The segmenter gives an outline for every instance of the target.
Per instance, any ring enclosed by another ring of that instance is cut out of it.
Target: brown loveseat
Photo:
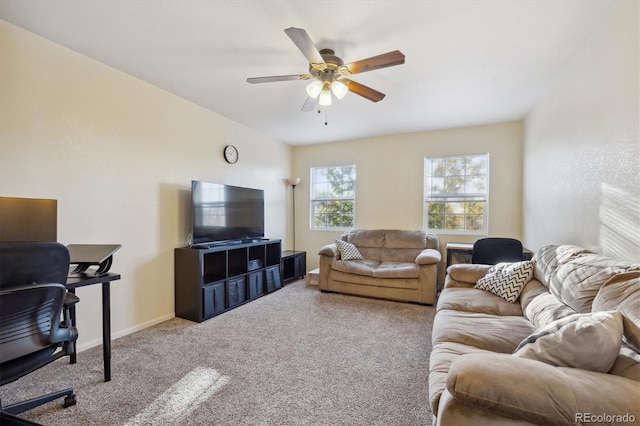
[[[444,289],[439,297],[432,335],[433,348],[430,359],[429,388],[431,408],[435,416],[435,425],[512,425],[637,424],[640,418],[640,265],[613,260],[575,246],[544,246],[533,257],[533,278],[525,284],[514,303],[475,286],[476,282],[487,275],[491,267],[487,265],[458,264],[449,267]]]
[[[319,288],[323,291],[329,291],[395,300],[431,304],[435,304],[438,266],[441,259],[438,236],[424,231],[392,230],[353,230],[343,234],[339,240],[354,245],[362,259],[346,260],[335,243],[324,246],[319,252],[320,258]]]

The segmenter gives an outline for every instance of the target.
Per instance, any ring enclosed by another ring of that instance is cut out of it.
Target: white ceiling
[[[299,145],[517,120],[523,118],[601,22],[612,4],[610,0],[421,1],[417,0],[365,1],[345,0],[333,1],[193,0],[179,1],[121,0],[0,0],[0,18],[5,20],[175,94],[285,143]],[[351,78],[388,95],[376,104],[352,93],[325,110],[329,125],[324,126],[325,112],[300,112],[306,97],[304,80],[251,85],[246,82],[247,77],[308,73],[308,61],[283,31],[291,26],[305,29],[318,48],[331,48],[347,63],[398,49],[406,55],[406,64],[355,75]]]

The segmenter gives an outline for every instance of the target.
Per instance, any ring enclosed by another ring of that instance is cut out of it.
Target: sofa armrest
[[[452,280],[459,282],[470,283],[474,284],[488,272],[492,265],[476,264],[455,264],[447,267],[447,273]]]
[[[416,264],[421,265],[439,263],[441,259],[441,255],[439,251],[434,249],[426,249],[421,252],[417,255],[415,262]]]
[[[319,255],[324,256],[334,257],[338,257],[339,256],[339,252],[335,243],[331,243],[333,244],[328,244],[322,247],[319,252]]]
[[[589,422],[587,416],[602,415],[640,418],[640,409],[637,403],[640,398],[640,388],[636,381],[618,376],[572,368],[557,367],[538,361],[513,356],[509,354],[469,354],[458,357],[452,362],[447,378],[446,388],[452,395],[454,399],[468,405],[490,410],[495,413],[517,419],[522,419],[541,424],[572,425],[578,423]]]

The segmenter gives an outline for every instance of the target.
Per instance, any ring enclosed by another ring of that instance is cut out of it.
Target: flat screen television
[[[205,245],[219,243],[264,238],[264,190],[198,181],[192,181],[192,245]]]

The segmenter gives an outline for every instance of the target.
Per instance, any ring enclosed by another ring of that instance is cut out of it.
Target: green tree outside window
[[[356,172],[355,165],[341,165],[311,168],[311,220],[313,229],[334,229],[353,228],[355,224],[355,186]]]
[[[485,233],[487,228],[489,154],[471,155],[430,158],[425,159],[425,226],[428,230],[479,233]]]

